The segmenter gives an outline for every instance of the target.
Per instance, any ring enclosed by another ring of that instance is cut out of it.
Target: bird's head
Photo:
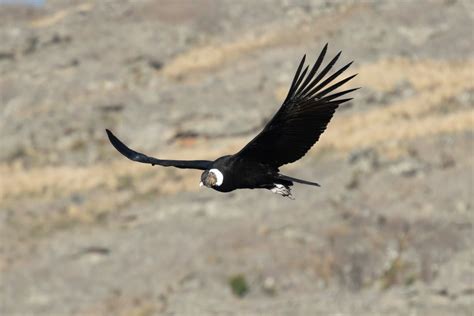
[[[205,186],[210,188],[214,187],[219,186],[223,183],[224,178],[222,173],[217,169],[209,169],[211,170],[207,170],[202,173],[201,178],[200,186]]]

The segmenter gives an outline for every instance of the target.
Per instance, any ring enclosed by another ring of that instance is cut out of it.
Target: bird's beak
[[[203,186],[203,182],[201,181],[199,185],[201,188]]]

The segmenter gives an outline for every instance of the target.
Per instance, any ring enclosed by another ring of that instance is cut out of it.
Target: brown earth
[[[259,1],[243,0],[145,1],[48,1],[43,7],[0,6],[0,145],[0,315],[471,315],[474,308],[473,196],[474,112],[474,7],[472,1]],[[360,73],[349,86],[360,86],[352,101],[338,111],[317,146],[301,161],[283,168],[285,173],[322,183],[322,188],[294,186],[295,202],[264,191],[243,190],[224,194],[198,188],[199,172],[145,166],[125,160],[108,143],[104,129],[109,128],[133,148],[160,157],[182,159],[212,159],[238,150],[255,134],[279,107],[301,56],[306,53],[312,59],[328,41],[331,55],[342,49],[342,62],[355,60],[351,71]]]

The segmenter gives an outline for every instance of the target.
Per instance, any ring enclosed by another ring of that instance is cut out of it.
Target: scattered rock
[[[148,65],[154,69],[157,70],[159,70],[163,68],[164,64],[163,62],[157,59],[152,58],[148,60]]]
[[[419,174],[423,171],[424,167],[422,163],[416,160],[409,159],[411,160],[404,160],[396,163],[390,166],[389,170],[392,174],[406,177],[410,177],[415,176]]]
[[[72,256],[73,259],[78,259],[85,262],[92,264],[93,264],[97,263],[101,261],[107,256],[110,254],[110,249],[105,247],[99,246],[91,246],[80,250],[80,251],[73,255]]]
[[[276,282],[274,278],[272,277],[266,277],[263,281],[262,288],[265,293],[272,296],[276,294]]]
[[[68,43],[72,41],[72,37],[69,35],[65,34],[55,33],[51,38],[50,40],[45,43],[44,42],[44,46],[61,44],[64,43]]]
[[[396,100],[398,100],[401,98],[407,98],[413,95],[415,92],[411,84],[407,81],[402,81],[397,84],[389,91],[385,91],[369,90],[364,99],[364,104],[372,105],[377,106],[385,106],[390,104]]]
[[[104,112],[119,112],[123,110],[124,108],[124,104],[120,103],[116,103],[118,104],[112,104],[104,105],[100,107],[100,110]]]
[[[450,168],[455,166],[455,160],[452,156],[448,154],[443,152],[440,156],[439,159],[438,166],[442,169]]]
[[[11,52],[0,52],[0,60],[13,60],[15,58],[15,54]]]
[[[379,160],[379,156],[376,150],[372,148],[366,148],[361,150],[357,150],[350,153],[348,160],[349,164],[353,165],[356,169],[362,172],[366,173],[377,169],[380,165]]]
[[[358,188],[360,184],[360,172],[357,170],[352,172],[350,180],[346,183],[345,187],[349,190],[353,190]]]
[[[110,254],[110,249],[105,247],[97,246],[91,246],[84,248],[81,252],[81,254],[95,254],[106,255]]]
[[[192,273],[191,273],[187,275],[180,280],[180,283],[184,290],[197,290],[202,287],[202,281],[198,278],[196,274]]]
[[[462,213],[466,212],[470,210],[470,205],[469,203],[462,200],[459,200],[455,202],[455,207],[457,211]]]

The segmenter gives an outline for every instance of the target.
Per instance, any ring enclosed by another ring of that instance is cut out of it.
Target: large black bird
[[[223,156],[214,161],[202,160],[185,161],[181,160],[164,160],[148,156],[130,149],[117,138],[110,131],[106,130],[110,141],[115,148],[126,157],[134,161],[153,165],[170,166],[179,168],[204,170],[201,176],[200,184],[221,192],[228,192],[238,189],[266,189],[286,197],[292,198],[290,187],[295,183],[320,186],[316,183],[287,176],[279,173],[280,166],[297,161],[317,142],[339,105],[352,99],[341,97],[357,89],[350,89],[339,92],[333,92],[338,88],[356,76],[354,74],[335,83],[332,82],[350,66],[352,62],[329,75],[327,75],[340,56],[341,51],[319,72],[327,50],[326,44],[311,69],[304,67],[306,55],[302,58],[292,82],[287,96],[279,110],[258,135],[236,154]]]

